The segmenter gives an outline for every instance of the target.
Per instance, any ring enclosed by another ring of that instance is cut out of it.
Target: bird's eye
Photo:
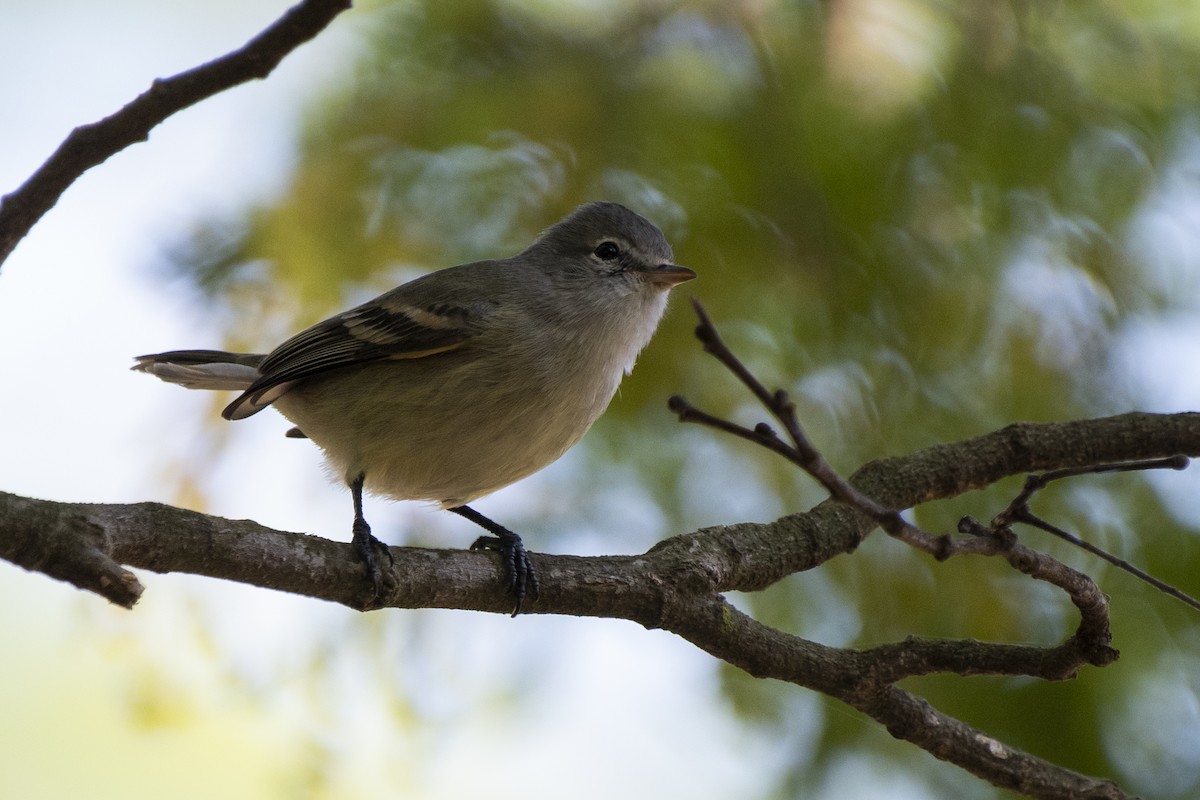
[[[610,261],[619,257],[621,252],[619,246],[611,241],[603,241],[594,249],[594,255],[604,261]]]

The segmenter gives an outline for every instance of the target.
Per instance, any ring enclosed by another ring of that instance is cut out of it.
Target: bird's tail
[[[135,357],[137,362],[131,369],[154,375],[162,380],[192,389],[223,390],[246,390],[258,376],[258,366],[266,356],[259,354],[243,354],[212,350],[180,350]]]

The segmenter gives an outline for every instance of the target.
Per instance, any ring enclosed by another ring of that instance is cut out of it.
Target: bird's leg
[[[479,537],[471,546],[471,550],[492,550],[500,553],[507,583],[507,592],[515,597],[516,601],[512,616],[516,616],[520,613],[523,601],[527,596],[535,601],[539,593],[539,581],[534,567],[526,551],[520,536],[465,505],[447,509],[461,516],[480,526],[493,535]]]
[[[355,516],[352,528],[352,546],[360,560],[364,563],[372,588],[370,593],[363,604],[363,611],[379,607],[384,591],[384,574],[380,564],[379,553],[385,555],[390,566],[393,560],[390,549],[372,535],[370,527],[363,516],[362,505],[362,495],[365,476],[361,474],[349,482],[353,503]]]

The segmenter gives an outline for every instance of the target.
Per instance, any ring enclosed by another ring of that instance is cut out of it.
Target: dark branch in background
[[[65,190],[86,171],[133,144],[147,139],[151,130],[174,113],[242,83],[268,76],[285,56],[320,33],[337,15],[351,6],[350,0],[303,0],[241,48],[200,66],[168,78],[155,80],[148,89],[115,113],[101,120],[75,128],[42,166],[19,188],[0,199],[0,266],[40,218],[55,205]]]
[[[754,442],[800,466],[828,490],[833,501],[857,510],[893,536],[942,560],[960,554],[1003,555],[1014,569],[1062,588],[1080,611],[1080,625],[1064,644],[1050,648],[963,641],[929,641],[916,638],[858,653],[855,662],[835,667],[836,679],[828,686],[814,680],[814,662],[788,669],[779,654],[764,654],[762,661],[746,658],[745,641],[760,624],[725,606],[718,615],[725,630],[739,617],[747,630],[734,649],[712,647],[713,631],[699,630],[686,637],[709,652],[760,677],[772,677],[826,692],[869,714],[894,734],[997,785],[1039,797],[1120,797],[1125,795],[1112,783],[1079,775],[1007,746],[930,707],[926,702],[893,684],[904,677],[933,673],[1029,675],[1054,680],[1073,676],[1085,663],[1103,667],[1119,657],[1110,642],[1108,601],[1091,578],[1050,557],[1019,544],[1010,524],[1023,521],[1076,543],[1196,608],[1200,604],[1184,593],[1033,515],[1028,506],[1031,496],[1052,481],[1085,474],[1165,468],[1183,469],[1189,461],[1183,455],[1113,464],[1095,464],[1063,468],[1028,478],[1020,495],[986,527],[965,517],[958,528],[972,537],[935,536],[904,520],[900,512],[871,498],[837,474],[807,438],[795,415],[795,407],[785,390],[768,391],[723,342],[701,303],[693,301],[700,322],[695,333],[705,348],[738,378],[782,426],[791,442],[784,441],[768,423],[759,423],[752,429],[699,410],[677,395],[668,402],[681,421],[701,424]],[[774,630],[768,635],[779,650],[800,653],[821,647]],[[826,649],[821,655],[828,670],[843,652]]]

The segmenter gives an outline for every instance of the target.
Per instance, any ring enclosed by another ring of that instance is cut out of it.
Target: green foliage
[[[1144,402],[1118,375],[1113,343],[1130,321],[1165,315],[1181,304],[1187,275],[1157,266],[1166,259],[1136,235],[1195,137],[1200,17],[1188,3],[939,3],[910,0],[835,2],[413,2],[376,3],[358,16],[365,44],[355,63],[336,65],[309,114],[291,186],[271,203],[249,210],[242,226],[208,225],[195,232],[182,264],[234,318],[258,314],[264,338],[233,345],[255,348],[419,270],[513,252],[580,201],[603,198],[625,202],[656,220],[700,279],[692,285],[729,341],[759,375],[792,391],[814,439],[838,468],[982,432],[1022,419],[1063,419],[1105,413]],[[879,536],[857,553],[823,568],[821,581],[802,574],[745,602],[772,624],[861,646],[916,634],[1048,642],[1064,635],[1074,620],[1063,599],[982,560],[936,565]],[[751,420],[760,413],[689,339],[690,311],[680,302],[590,443],[596,460],[634,464],[679,525],[699,520],[685,474],[750,474],[766,498],[761,514],[800,510],[819,497],[808,483],[765,453],[672,427],[662,405],[674,391],[713,411]],[[1148,635],[1120,609],[1150,591],[1053,542],[1044,545],[1111,583],[1122,662],[1065,686],[937,677],[913,683],[934,702],[1016,744],[1083,771],[1118,776],[1136,791],[1155,788],[1146,776],[1122,774],[1103,736],[1104,705],[1133,685],[1178,631],[1196,622],[1157,596],[1147,600],[1161,635]],[[1162,512],[1143,478],[1125,474],[1048,491],[1038,510],[1059,524],[1143,562],[1194,593],[1200,558],[1192,534]],[[855,718],[830,714],[816,753],[800,755],[788,786],[815,786],[841,746],[878,747],[880,737]],[[778,696],[795,691],[729,672],[725,684],[738,714],[784,731],[791,723]],[[945,531],[964,513],[987,519],[1010,499],[1015,483],[916,513],[923,524]],[[832,592],[846,626],[833,634],[817,625]],[[1200,783],[1196,764],[1172,789],[1186,795]],[[916,753],[888,752],[910,770],[929,766]],[[742,502],[731,495],[707,498],[712,515]]]

